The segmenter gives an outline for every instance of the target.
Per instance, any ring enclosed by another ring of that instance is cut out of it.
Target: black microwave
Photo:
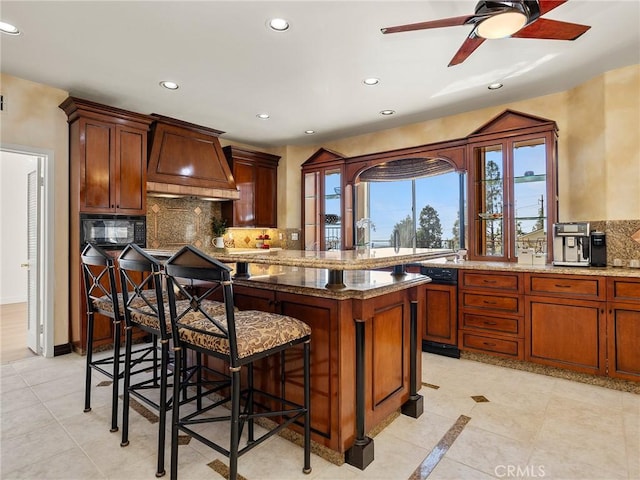
[[[80,217],[80,231],[81,249],[90,242],[107,249],[121,249],[130,243],[134,243],[142,247],[146,247],[146,216],[138,216],[104,215],[90,214],[82,214]]]

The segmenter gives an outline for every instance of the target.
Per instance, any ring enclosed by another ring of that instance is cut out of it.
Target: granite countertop
[[[400,276],[395,276],[386,271],[354,270],[346,271],[344,275],[344,288],[334,290],[325,288],[328,281],[328,273],[327,269],[293,267],[287,266],[272,266],[251,264],[249,268],[250,278],[234,278],[233,284],[270,290],[315,296],[326,298],[344,299],[348,298],[367,299],[396,291],[431,282],[431,278],[418,274],[407,274]]]
[[[260,249],[253,250],[225,248],[226,249],[202,249],[203,252],[220,261],[227,263],[234,263],[243,262],[251,264],[260,264],[336,270],[368,270],[424,261],[436,258],[443,258],[454,254],[453,250],[443,249],[422,249],[400,248],[397,253],[394,248],[385,248],[358,250],[334,251],[280,250]],[[145,250],[152,255],[168,257],[175,253],[178,249]]]
[[[581,275],[608,276],[640,278],[640,268],[616,267],[584,267],[544,265],[531,265],[507,262],[497,262],[475,261],[464,260],[448,261],[441,259],[435,260],[417,262],[418,264],[433,267],[440,267],[470,270],[484,270],[524,272],[550,274],[564,274]]]

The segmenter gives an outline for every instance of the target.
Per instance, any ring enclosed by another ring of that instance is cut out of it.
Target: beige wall
[[[286,146],[268,149],[246,146],[282,156],[278,172],[278,228],[300,228],[301,164],[321,146],[351,156],[413,146],[464,137],[507,108],[555,120],[559,128],[558,158],[559,164],[560,221],[640,219],[640,64],[605,73],[569,91],[489,108],[311,146]],[[58,105],[68,96],[67,92],[6,75],[0,74],[1,88],[8,105],[7,111],[2,113],[0,135],[2,143],[50,149],[55,152],[55,201],[56,207],[55,258],[55,345],[68,342],[68,139],[66,117]],[[226,145],[232,142],[220,139]]]
[[[556,121],[559,129],[558,155],[559,197],[559,220],[564,221],[630,219],[640,219],[640,64],[608,72],[568,91],[488,108],[373,133],[305,147],[287,147],[286,217],[282,217],[281,227],[299,227],[301,219],[300,200],[300,165],[321,146],[347,156],[352,156],[431,143],[446,140],[465,137],[507,108]]]
[[[55,217],[54,248],[54,277],[55,281],[53,305],[54,309],[54,345],[62,345],[68,343],[68,187],[68,132],[65,113],[57,107],[68,95],[67,92],[44,85],[31,82],[4,74],[0,74],[0,88],[7,106],[0,116],[0,142],[4,145],[9,145],[54,151],[54,185],[48,185],[53,188]]]

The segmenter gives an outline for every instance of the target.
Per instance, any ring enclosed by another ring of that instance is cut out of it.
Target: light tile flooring
[[[375,461],[363,471],[348,465],[337,466],[313,455],[311,475],[302,474],[302,451],[282,438],[275,437],[240,458],[240,474],[248,480],[278,479],[401,479],[418,478],[441,479],[539,478],[558,479],[640,479],[640,395],[613,390],[462,359],[454,359],[423,353],[423,381],[440,388],[424,386],[420,392],[424,397],[424,414],[418,419],[400,416],[375,438]],[[157,426],[132,411],[130,446],[120,448],[120,433],[109,433],[110,388],[96,386],[104,377],[94,373],[92,412],[83,414],[84,357],[71,354],[50,359],[36,357],[18,360],[1,365],[1,479],[154,479]],[[217,459],[227,460],[193,439],[189,444],[180,447],[179,477],[183,479],[210,479],[223,478],[207,464]],[[448,448],[433,449],[462,415],[471,418]],[[420,467],[427,457],[434,458],[441,458],[428,476]],[[477,402],[471,396],[483,396],[489,401]]]

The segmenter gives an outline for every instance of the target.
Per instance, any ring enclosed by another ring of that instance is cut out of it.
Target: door
[[[41,235],[39,217],[39,207],[41,203],[41,170],[42,158],[38,157],[36,169],[27,174],[27,262],[28,268],[27,305],[27,346],[36,354],[42,354],[42,346],[41,335],[43,330],[39,314],[41,310],[39,278],[40,274],[39,248]]]

